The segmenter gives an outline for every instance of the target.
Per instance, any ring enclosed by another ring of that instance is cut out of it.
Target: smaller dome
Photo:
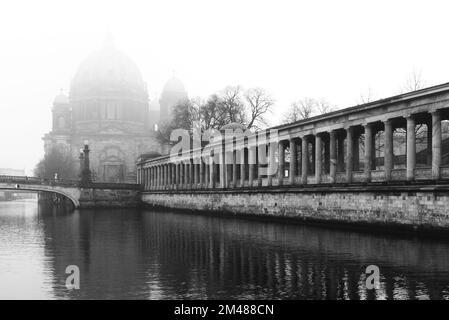
[[[182,92],[182,93],[186,92],[185,88],[183,84],[180,80],[175,77],[173,77],[167,81],[164,86],[163,91],[164,92]]]
[[[244,131],[246,130],[245,126],[244,126],[241,124],[236,122],[232,122],[230,123],[225,125],[219,130],[223,130],[230,129],[235,130],[240,129]]]
[[[69,100],[67,95],[64,94],[62,90],[61,91],[55,98],[53,103],[56,104],[69,104]]]

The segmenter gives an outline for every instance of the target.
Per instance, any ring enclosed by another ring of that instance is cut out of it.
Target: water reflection
[[[348,231],[341,231],[302,226],[200,216],[143,210],[86,210],[71,212],[49,208],[39,208],[33,203],[8,204],[0,203],[0,297],[26,297],[32,291],[31,297],[52,298],[168,299],[172,298],[219,299],[223,298],[244,299],[440,299],[449,297],[449,243],[441,241],[370,235]],[[80,267],[81,275],[81,289],[69,291],[65,287],[65,267],[75,264]],[[381,272],[381,284],[378,290],[367,290],[365,268],[371,264],[379,265]],[[36,275],[32,283],[22,282],[22,276],[29,279],[32,274]]]

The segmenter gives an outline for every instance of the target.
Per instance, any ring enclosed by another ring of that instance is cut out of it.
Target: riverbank
[[[391,232],[408,233],[444,237],[449,237],[449,185],[424,185],[375,185],[333,186],[301,188],[269,188],[230,190],[202,190],[176,191],[170,190],[146,192],[142,193],[142,202],[147,206],[192,211],[203,214],[239,216],[249,218],[316,224],[337,227],[347,227],[368,230],[381,230]]]

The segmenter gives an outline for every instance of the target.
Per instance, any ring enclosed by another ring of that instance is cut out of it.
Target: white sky
[[[129,55],[138,65],[149,88],[150,96],[160,92],[165,81],[174,73],[184,82],[190,96],[206,96],[228,85],[240,84],[246,87],[260,86],[271,92],[277,101],[273,119],[274,125],[292,101],[304,97],[324,98],[342,108],[359,103],[361,94],[365,94],[370,87],[376,99],[396,94],[413,70],[421,71],[427,85],[449,82],[448,5],[443,1],[306,1],[252,1],[248,0],[198,1],[110,1],[61,1],[23,1],[17,0],[0,3],[0,167],[25,168],[30,174],[36,162],[43,156],[42,136],[51,129],[51,108],[53,99],[62,87],[67,93],[70,81],[82,60],[101,45],[106,31],[112,31],[117,47]]]

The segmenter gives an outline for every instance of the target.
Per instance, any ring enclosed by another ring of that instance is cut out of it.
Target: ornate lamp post
[[[80,180],[81,185],[88,185],[92,184],[92,176],[90,168],[89,154],[90,150],[89,151],[88,140],[84,141],[84,149],[81,149],[80,156],[80,162],[81,178],[81,182]]]

